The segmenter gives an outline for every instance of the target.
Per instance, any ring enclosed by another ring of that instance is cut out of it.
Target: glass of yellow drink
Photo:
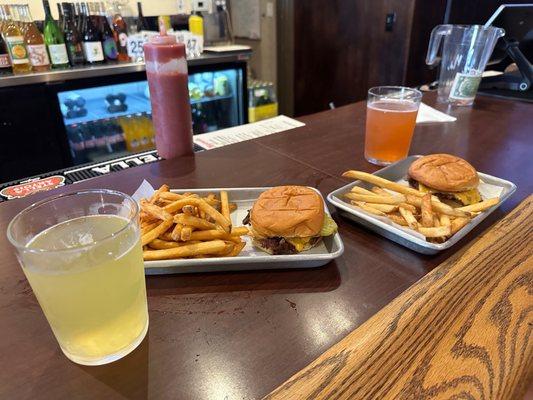
[[[64,354],[74,362],[85,365],[96,365],[105,364],[121,358],[136,348],[145,337],[148,327],[148,317],[146,291],[139,222],[139,207],[132,198],[120,192],[108,190],[86,190],[49,198],[32,205],[18,214],[8,226],[7,236],[16,249],[23,270]]]

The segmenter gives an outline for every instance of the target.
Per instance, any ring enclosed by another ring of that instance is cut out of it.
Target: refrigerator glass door
[[[58,99],[74,165],[110,159],[155,148],[155,133],[152,125],[150,97],[147,80],[58,92]],[[242,70],[237,68],[193,73],[189,74],[189,92],[194,135],[239,125],[244,123],[243,84]]]

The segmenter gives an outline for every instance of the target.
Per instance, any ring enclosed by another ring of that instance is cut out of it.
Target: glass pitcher
[[[427,65],[435,65],[441,62],[438,91],[438,100],[456,105],[471,105],[475,97],[481,78],[482,73],[492,53],[498,38],[504,36],[505,31],[498,27],[475,25],[439,25],[432,30],[426,60]],[[441,57],[436,57],[443,37],[444,40]]]

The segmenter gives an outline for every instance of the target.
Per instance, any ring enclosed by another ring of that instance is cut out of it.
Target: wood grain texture
[[[465,252],[444,262],[365,323],[265,398],[269,400],[282,399],[488,399],[509,400],[522,398],[532,371],[533,363],[533,343],[530,339],[533,322],[533,257],[531,244],[533,240],[533,195],[530,195],[521,205],[479,239]]]

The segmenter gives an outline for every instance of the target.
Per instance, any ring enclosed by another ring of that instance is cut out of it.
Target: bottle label
[[[119,43],[119,47],[125,52],[127,52],[127,45],[128,37],[127,33],[123,32],[122,32],[118,34]]]
[[[68,50],[70,57],[71,61],[75,64],[83,63],[84,62],[84,58],[83,49],[81,43],[77,43],[69,42],[68,45]]]
[[[29,62],[28,55],[24,42],[23,36],[12,36],[5,38],[9,53],[11,57],[13,64],[25,64]]]
[[[117,59],[118,55],[116,43],[115,44],[114,38],[110,37],[109,37],[104,40],[103,45],[103,49],[106,57],[113,60]]]
[[[46,48],[45,44],[39,44],[37,45],[27,45],[27,48],[29,55],[30,62],[32,66],[45,66],[50,64],[50,62]]]
[[[479,85],[481,81],[481,75],[472,75],[461,73],[457,73],[451,88],[449,98],[453,100],[472,100],[475,98]]]
[[[101,43],[102,42],[96,41],[92,42],[83,42],[83,49],[84,47],[85,56],[88,62],[94,62],[103,61],[104,59],[104,55]]]
[[[65,44],[52,44],[48,46],[48,47],[52,64],[56,65],[60,65],[67,64],[68,62],[68,57]]]
[[[8,54],[0,54],[0,68],[9,68],[11,65],[10,59]]]

